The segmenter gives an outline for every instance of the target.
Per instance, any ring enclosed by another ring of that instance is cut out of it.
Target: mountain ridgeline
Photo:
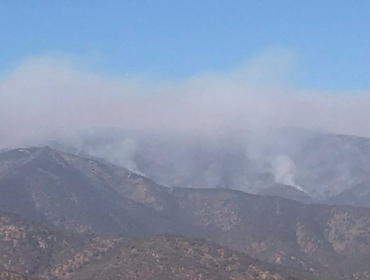
[[[370,207],[370,139],[345,135],[339,135],[300,129],[286,128],[269,131],[265,133],[250,133],[244,137],[232,134],[214,138],[202,138],[117,132],[83,135],[75,141],[55,141],[50,143],[53,147],[69,152],[103,158],[108,161],[142,174],[160,184],[170,187],[213,188],[234,189],[256,194],[268,194],[297,200],[304,203],[320,203]]]
[[[227,189],[170,188],[159,185],[147,178],[120,167],[98,160],[65,153],[47,147],[10,150],[0,153],[0,198],[1,220],[0,237],[1,269],[7,272],[15,271],[22,277],[35,277],[39,279],[67,278],[72,279],[287,279],[370,279],[370,271],[367,261],[370,257],[370,208],[305,204],[284,198],[248,194],[244,192]]]

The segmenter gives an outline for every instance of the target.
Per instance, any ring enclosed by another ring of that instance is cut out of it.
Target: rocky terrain
[[[3,280],[26,280],[31,278],[29,278],[21,275],[17,273],[6,271],[0,270],[0,279]]]
[[[201,239],[168,236],[138,237],[134,238],[122,236],[110,237],[73,234],[51,230],[23,220],[16,216],[0,212],[0,267],[7,270],[0,270],[0,279],[8,280],[29,279],[152,279],[255,279],[277,280],[312,279],[283,268],[258,261],[243,254]],[[20,274],[9,271],[16,271]]]
[[[139,238],[124,239],[118,248],[113,252],[106,254],[97,263],[92,263],[72,275],[72,279],[168,279],[251,279],[264,279],[268,280],[289,279],[308,279],[312,277],[308,276],[303,276],[277,266],[274,266],[254,260],[246,255],[206,241],[202,239],[192,239],[168,236],[157,236],[149,238]]]
[[[17,223],[6,216],[1,219],[3,231],[3,266],[5,270],[43,274],[49,278],[52,272],[44,272],[47,267],[52,267],[64,260],[73,260],[66,263],[78,263],[86,255],[94,254],[116,246],[115,242],[121,242],[120,235],[143,236],[158,234],[182,235],[210,240],[234,250],[246,253],[252,257],[278,265],[284,266],[301,273],[309,273],[323,279],[370,279],[367,261],[370,257],[370,208],[360,208],[345,206],[332,206],[304,204],[287,199],[270,196],[252,195],[239,191],[221,189],[168,188],[161,186],[146,178],[122,168],[96,160],[63,153],[47,147],[11,150],[0,154],[0,208],[51,229],[54,233],[50,235],[48,230],[32,224],[18,228]],[[53,270],[59,275],[68,274],[69,265]],[[9,233],[22,238],[15,241],[9,238]],[[113,269],[117,265],[112,265],[112,276],[120,271]],[[41,239],[34,238],[36,231],[44,232],[38,235]],[[45,250],[37,253],[40,246],[45,246]],[[95,237],[85,237],[93,233]],[[75,259],[75,254],[83,254]],[[60,244],[69,244],[66,248]]]

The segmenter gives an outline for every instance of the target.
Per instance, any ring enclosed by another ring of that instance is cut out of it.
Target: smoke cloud
[[[74,58],[66,57],[45,56],[26,59],[0,80],[0,149],[32,145],[51,139],[71,137],[75,134],[94,129],[121,129],[137,133],[147,133],[195,137],[202,139],[219,138],[237,141],[252,132],[263,131],[271,128],[289,126],[323,130],[337,133],[370,136],[369,114],[370,96],[366,93],[342,93],[314,92],[295,88],[289,80],[299,68],[299,56],[286,50],[272,50],[258,56],[239,68],[225,73],[208,73],[181,80],[157,80],[134,77],[111,77],[81,68]],[[134,144],[122,143],[125,147]]]
[[[296,169],[296,167],[293,160],[289,157],[285,155],[282,155],[277,157],[271,162],[272,168],[272,174],[274,175],[276,183],[281,184],[292,186],[296,188],[301,191],[303,191],[303,190],[300,186],[296,185],[295,178],[294,180]]]

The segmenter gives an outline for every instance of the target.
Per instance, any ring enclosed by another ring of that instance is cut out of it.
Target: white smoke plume
[[[110,162],[117,165],[128,169],[138,174],[143,175],[138,168],[134,158],[137,147],[135,140],[131,138],[127,138],[122,140],[108,143],[100,143],[96,146],[92,147],[88,145],[83,152],[94,157],[104,158]]]
[[[304,191],[301,187],[297,185],[295,181],[295,177],[296,167],[293,160],[288,156],[284,155],[280,155],[273,159],[271,163],[272,170],[272,174],[274,175],[276,183],[281,184],[292,186],[301,191]]]
[[[37,144],[49,139],[64,138],[86,130],[115,128],[138,133],[157,133],[171,135],[194,137],[200,139],[230,139],[230,141],[240,141],[252,131],[261,131],[275,127],[288,126],[310,128],[354,135],[370,136],[369,114],[370,96],[365,93],[331,93],[315,92],[294,88],[289,81],[292,72],[296,71],[299,58],[288,51],[274,50],[256,57],[238,69],[224,73],[208,73],[190,78],[176,81],[172,80],[157,81],[134,77],[116,78],[93,72],[79,67],[79,63],[68,57],[57,57],[49,56],[26,59],[0,80],[0,148],[17,147]]]

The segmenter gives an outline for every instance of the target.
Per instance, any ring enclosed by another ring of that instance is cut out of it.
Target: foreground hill
[[[72,279],[113,279],[156,279],[160,280],[169,279],[187,279],[191,280],[196,279],[228,279],[232,280],[237,279],[264,279],[268,280],[299,279],[308,279],[308,277],[297,274],[277,266],[272,266],[253,259],[242,253],[237,252],[211,242],[207,242],[201,239],[192,239],[168,236],[158,236],[147,238],[131,238],[123,239],[116,250],[104,255],[97,263],[92,263],[86,266],[72,275]]]
[[[54,269],[65,261],[70,260],[65,268],[72,271],[76,267],[81,265],[82,257],[86,255],[92,257],[91,254],[99,255],[114,247],[115,242],[115,238],[97,237],[65,233],[57,231],[53,231],[34,223],[26,222],[18,216],[0,212],[0,267],[7,271],[2,272],[5,276],[9,271],[15,271],[22,274],[26,274],[35,279],[40,279],[41,275],[49,277],[58,277],[66,274],[66,271]]]
[[[6,271],[0,270],[0,280],[25,280],[29,279],[30,280],[30,278],[21,275],[17,273]]]
[[[244,252],[255,258],[288,267],[302,272],[309,271],[321,277],[333,276],[337,279],[351,279],[355,276],[359,279],[370,279],[370,271],[367,261],[370,257],[370,208],[362,208],[314,205],[305,205],[291,200],[273,197],[252,195],[243,192],[223,189],[204,189],[168,188],[157,185],[153,181],[124,169],[95,160],[63,153],[46,147],[7,151],[0,154],[0,208],[55,228],[82,233],[143,235],[160,234],[180,234],[193,237],[209,239],[232,249]]]
[[[90,236],[78,234],[68,234],[49,230],[37,225],[23,221],[19,217],[0,212],[0,268],[27,274],[28,278],[17,273],[0,270],[0,280],[43,279],[97,279],[101,280],[110,279],[162,279],[251,279],[282,280],[305,279],[309,278],[294,273],[282,268],[255,260],[242,253],[235,252],[225,247],[201,239],[167,236],[161,236],[134,238],[126,237],[108,237]]]
[[[180,212],[184,220],[188,220],[197,227],[199,236],[206,236],[210,239],[234,249],[241,250],[254,257],[271,262],[294,268],[312,272],[320,276],[336,275],[336,279],[352,279],[352,274],[358,274],[359,279],[370,279],[369,268],[366,261],[370,258],[370,209],[366,208],[336,207],[331,206],[305,205],[293,201],[271,197],[255,196],[239,192],[233,192],[220,190],[216,191],[212,190],[176,189],[174,193],[180,206]]]

